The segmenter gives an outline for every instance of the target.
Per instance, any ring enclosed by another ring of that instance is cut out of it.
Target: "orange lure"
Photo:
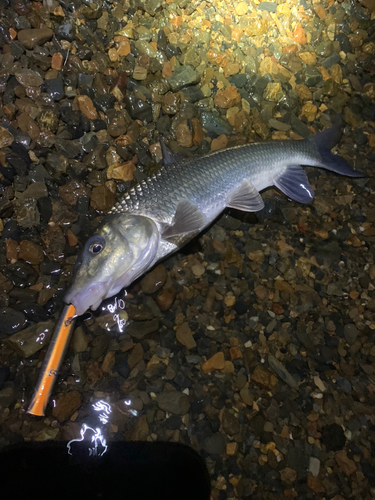
[[[34,392],[32,400],[26,413],[38,416],[44,416],[46,407],[62,361],[69,342],[70,336],[73,329],[74,322],[73,318],[76,310],[73,305],[67,305],[64,309],[62,314],[58,322],[43,364],[39,378],[38,383]]]

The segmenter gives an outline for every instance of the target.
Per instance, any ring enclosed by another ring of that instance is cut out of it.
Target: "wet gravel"
[[[112,404],[112,415],[103,429],[108,440],[176,441],[190,445],[204,457],[212,480],[212,499],[373,499],[375,495],[375,249],[375,150],[375,2],[291,1],[262,2],[106,1],[46,0],[42,3],[17,0],[0,4],[0,354],[0,447],[23,440],[76,439],[82,424],[92,419],[92,404],[101,399]],[[151,272],[88,319],[78,319],[45,419],[25,414],[55,324],[63,306],[77,253],[102,217],[131,185],[157,170],[162,161],[160,135],[174,152],[189,157],[251,141],[306,138],[330,126],[337,113],[344,118],[344,135],[336,151],[369,177],[353,180],[315,169],[306,169],[317,196],[309,207],[290,201],[274,189],[264,193],[265,209],[257,215],[228,211],[211,229]]]

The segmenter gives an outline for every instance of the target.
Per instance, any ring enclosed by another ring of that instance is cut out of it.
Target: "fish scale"
[[[178,203],[181,198],[187,198],[194,202],[205,214],[211,206],[216,204],[223,205],[233,189],[241,183],[244,178],[248,178],[258,189],[256,179],[265,167],[269,173],[276,169],[281,165],[288,165],[292,157],[295,164],[304,163],[309,159],[313,164],[317,159],[317,153],[308,141],[280,141],[268,143],[256,143],[238,146],[209,154],[201,158],[182,162],[162,167],[157,173],[138,184],[127,193],[112,209],[110,213],[123,213],[128,211],[149,216],[151,210],[157,209],[168,221],[174,214]]]

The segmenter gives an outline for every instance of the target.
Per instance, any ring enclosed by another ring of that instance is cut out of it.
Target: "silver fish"
[[[154,175],[141,182],[127,192],[102,221],[79,255],[76,265],[72,284],[64,300],[74,305],[79,316],[89,308],[95,310],[105,298],[111,297],[130,284],[166,256],[179,249],[208,226],[227,206],[250,212],[260,211],[265,205],[259,192],[271,186],[276,186],[290,198],[302,203],[310,203],[314,197],[314,192],[301,165],[319,167],[350,177],[364,177],[362,173],[355,170],[340,156],[332,154],[331,150],[341,138],[341,127],[335,126],[308,139],[297,141],[278,141],[243,145],[208,154],[201,158],[177,162],[163,167]]]

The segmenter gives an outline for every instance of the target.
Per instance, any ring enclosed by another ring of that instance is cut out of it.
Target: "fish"
[[[156,173],[140,182],[123,195],[101,222],[80,252],[74,268],[72,283],[64,298],[66,303],[74,305],[77,316],[89,309],[96,310],[104,299],[111,297],[130,285],[158,262],[179,249],[204,230],[228,207],[250,212],[262,211],[264,203],[260,192],[274,185],[289,198],[304,204],[312,203],[315,195],[303,166],[318,167],[349,177],[365,177],[363,173],[353,169],[344,158],[330,152],[342,137],[341,125],[335,125],[307,139],[299,140],[287,140],[253,143],[233,147],[209,153],[202,157],[175,161],[164,144],[165,164]]]

